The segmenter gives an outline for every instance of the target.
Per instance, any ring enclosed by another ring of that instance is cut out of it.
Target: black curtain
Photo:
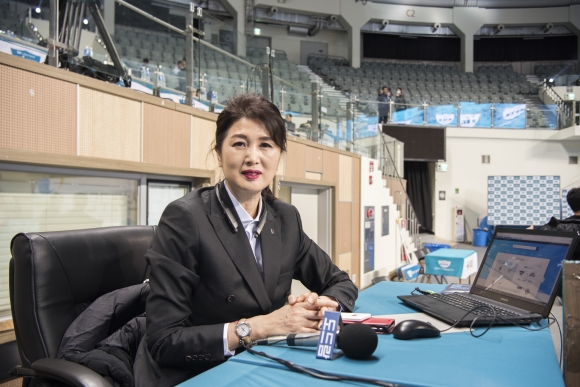
[[[432,199],[428,166],[428,162],[410,161],[404,161],[404,174],[407,181],[407,192],[417,216],[420,224],[420,232],[424,232],[433,233],[432,214]]]
[[[363,55],[364,58],[394,59],[405,60],[449,61],[460,62],[461,44],[460,37],[419,37],[407,38],[396,35],[369,33],[362,33]]]
[[[474,60],[478,62],[485,61],[525,61],[548,60],[576,60],[578,57],[578,39],[576,35],[569,36],[547,36],[540,39],[528,39],[520,37],[506,38],[483,38],[474,41]]]

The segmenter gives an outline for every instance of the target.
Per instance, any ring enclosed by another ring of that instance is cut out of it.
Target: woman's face
[[[228,185],[238,200],[243,200],[259,194],[273,181],[281,156],[281,150],[275,143],[262,123],[256,120],[242,118],[234,123],[228,131],[218,155],[218,159]]]
[[[402,91],[400,90],[402,89],[397,89],[396,92],[397,96],[400,96]]]

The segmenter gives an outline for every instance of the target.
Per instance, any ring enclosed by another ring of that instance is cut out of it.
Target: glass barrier
[[[492,103],[463,102],[459,102],[459,126],[465,128],[492,128]]]
[[[193,67],[192,87],[194,91],[193,106],[202,110],[220,112],[227,100],[241,93],[267,93],[286,119],[291,134],[345,150],[374,154],[373,145],[367,140],[377,135],[381,122],[402,125],[426,125],[471,128],[534,129],[558,129],[569,123],[570,118],[554,105],[525,105],[521,94],[533,93],[530,88],[514,87],[516,81],[529,86],[519,74],[511,74],[509,91],[490,90],[497,83],[493,73],[461,74],[454,66],[440,67],[412,65],[407,68],[400,64],[366,64],[357,69],[349,67],[345,58],[309,56],[308,63],[315,76],[288,60],[283,50],[274,50],[273,55],[266,55],[267,38],[237,33],[231,19],[222,19],[208,10],[193,25],[204,32],[193,44],[193,65],[186,62],[186,40],[184,36],[123,6],[116,6],[117,20],[112,38],[124,65],[132,73],[132,89],[184,103],[187,84],[185,68]],[[33,15],[18,27],[12,26],[4,41],[17,46],[16,55],[43,63],[47,49],[35,44],[48,37],[48,22]],[[92,23],[83,28],[79,55],[65,59],[91,73],[90,61],[81,61],[88,57],[109,66],[112,61]],[[312,128],[312,78],[323,80],[326,92],[319,99],[319,128]],[[379,87],[394,82],[403,87],[405,98],[402,102],[393,96],[390,103],[377,99]],[[181,29],[185,29],[185,17],[169,15],[164,21]],[[272,67],[272,89],[263,90],[266,64]]]
[[[426,125],[435,126],[458,126],[458,108],[457,104],[442,104],[438,105],[429,105],[425,106]]]
[[[343,150],[351,149],[353,140],[353,121],[349,119],[349,115],[347,112],[347,104],[348,100],[347,96],[341,97],[327,95],[323,95],[320,99],[320,119],[321,135],[319,141],[323,144]]]
[[[312,127],[312,94],[306,90],[300,87],[292,86],[275,78],[274,81],[274,97],[273,102],[279,109],[282,115],[286,119],[288,132],[292,135],[303,138],[310,139],[315,139]]]

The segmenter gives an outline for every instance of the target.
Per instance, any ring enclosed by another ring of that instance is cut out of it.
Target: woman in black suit
[[[151,267],[150,283],[151,293],[147,302],[147,333],[139,349],[135,364],[136,386],[172,386],[221,363],[251,341],[279,334],[316,332],[324,310],[352,311],[358,291],[345,272],[339,270],[330,259],[303,231],[297,208],[274,198],[270,190],[282,154],[286,149],[286,134],[284,122],[278,109],[259,95],[242,95],[231,100],[218,118],[214,149],[226,180],[213,187],[199,189],[168,205],[161,218],[153,244],[146,257]],[[298,279],[312,292],[297,296],[290,295],[291,279]]]

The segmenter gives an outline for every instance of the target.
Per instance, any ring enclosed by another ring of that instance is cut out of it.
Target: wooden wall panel
[[[350,273],[351,279],[355,284],[356,285],[360,287],[360,265],[361,267],[360,260],[360,252],[358,251],[352,251],[351,254],[351,269]]]
[[[338,228],[337,232],[338,248],[338,254],[342,254],[348,252],[352,250],[351,236],[352,232],[352,204],[349,202],[339,202],[338,206],[337,223]]]
[[[143,162],[171,166],[190,167],[190,156],[191,132],[190,115],[148,104],[144,104],[143,155]]]
[[[214,170],[218,167],[217,159],[214,154],[214,151],[210,152],[215,136],[216,122],[192,116],[191,123],[191,167],[194,168]]]
[[[306,149],[306,171],[310,172],[314,172],[323,173],[323,150],[321,149],[308,146]]]
[[[285,159],[285,176],[290,177],[305,178],[305,163],[306,145],[291,141],[288,141],[287,146],[287,151]]]
[[[338,195],[339,201],[352,201],[352,185],[353,181],[352,174],[352,158],[341,154],[339,154],[339,174]]]
[[[360,202],[352,202],[351,225],[352,245],[351,247],[353,251],[360,251],[360,237],[361,217]]]
[[[29,150],[62,154],[75,155],[77,147],[76,140],[76,84],[67,82],[4,65],[0,65],[0,147],[4,148]]]
[[[349,252],[338,255],[338,259],[337,262],[337,266],[351,276],[352,274],[352,254]]]
[[[323,180],[328,181],[335,182],[339,182],[339,155],[336,153],[327,150],[323,150]]]
[[[361,174],[361,160],[358,158],[352,158],[352,202],[360,202]],[[383,181],[377,181],[373,184],[381,184]],[[377,166],[374,167],[377,168]]]
[[[322,180],[322,173],[312,172],[305,172],[305,178],[311,180],[318,180],[318,181]]]
[[[84,156],[131,161],[141,161],[141,148],[142,144],[141,133],[142,124],[141,103],[99,91],[79,86],[79,155]]]

